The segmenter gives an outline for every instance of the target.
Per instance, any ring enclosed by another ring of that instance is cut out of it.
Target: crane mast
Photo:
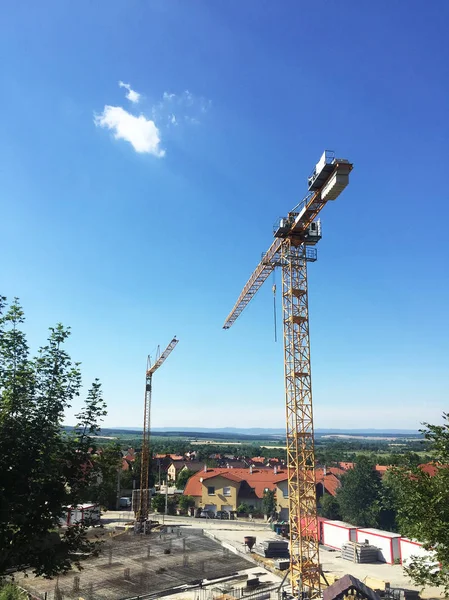
[[[321,224],[316,218],[328,200],[335,200],[347,185],[352,165],[345,159],[336,159],[332,152],[325,151],[308,180],[309,192],[302,202],[281,220],[275,232],[275,239],[244,287],[234,307],[224,323],[224,329],[230,328],[275,268],[280,266],[282,273],[282,297],[287,456],[290,539],[290,574],[292,589],[295,596],[299,594],[312,599],[321,597],[316,498],[315,464],[309,329],[307,262],[315,261],[317,257],[314,246],[321,238]]]
[[[158,346],[156,361],[152,365],[150,356],[148,356],[147,361],[144,409],[144,417],[143,436],[141,456],[141,472],[139,502],[137,516],[137,520],[140,524],[140,530],[144,529],[143,524],[147,521],[148,517],[150,496],[149,487],[150,463],[150,436],[151,414],[152,388],[152,379],[155,372],[165,361],[177,344],[179,340],[174,337],[163,352],[159,357],[160,350]]]

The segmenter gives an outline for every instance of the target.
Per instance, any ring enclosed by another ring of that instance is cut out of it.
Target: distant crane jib
[[[179,341],[176,337],[174,337],[159,358],[147,371],[147,375],[152,375],[164,362],[173,350]]]

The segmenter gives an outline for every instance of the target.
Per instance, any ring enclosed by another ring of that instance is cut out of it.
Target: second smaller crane
[[[151,412],[152,390],[152,378],[154,373],[165,361],[177,344],[179,340],[175,336],[168,345],[161,355],[159,345],[155,361],[153,365],[149,355],[147,361],[145,393],[143,437],[141,456],[141,466],[140,489],[136,525],[138,524],[138,531],[145,531],[145,524],[148,518],[150,498],[149,484],[150,464],[150,434]]]

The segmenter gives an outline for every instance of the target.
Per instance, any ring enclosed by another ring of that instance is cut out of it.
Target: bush
[[[152,502],[152,507],[154,511],[160,512],[164,512],[165,510],[165,495],[161,494],[157,494],[153,497]]]
[[[22,592],[19,588],[12,584],[6,584],[0,588],[0,600],[26,600],[26,596],[24,592]]]
[[[186,511],[191,507],[195,506],[195,499],[191,496],[187,495],[183,495],[179,497],[179,502],[178,504],[180,509]]]

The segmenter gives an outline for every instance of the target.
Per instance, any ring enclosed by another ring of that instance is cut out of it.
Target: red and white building
[[[400,538],[401,539],[400,534],[380,530],[371,528],[363,529],[358,528],[356,534],[357,538],[356,541],[360,543],[366,542],[371,545],[377,547],[379,550],[379,561],[391,564],[401,560]]]
[[[64,517],[61,520],[61,525],[68,525],[66,526],[74,525],[78,523],[83,523],[88,520],[90,524],[100,523],[100,507],[95,504],[86,504],[88,503],[75,506],[71,506],[67,507]]]
[[[357,532],[357,528],[354,526],[345,522],[336,520],[323,520],[321,523],[321,541],[323,545],[340,550],[343,544],[349,541],[356,541]]]
[[[422,543],[406,538],[400,538],[400,546],[401,558],[402,564],[406,566],[415,557],[425,558],[428,559],[429,563],[435,563],[435,566],[438,566],[433,553],[434,552],[424,549]]]

